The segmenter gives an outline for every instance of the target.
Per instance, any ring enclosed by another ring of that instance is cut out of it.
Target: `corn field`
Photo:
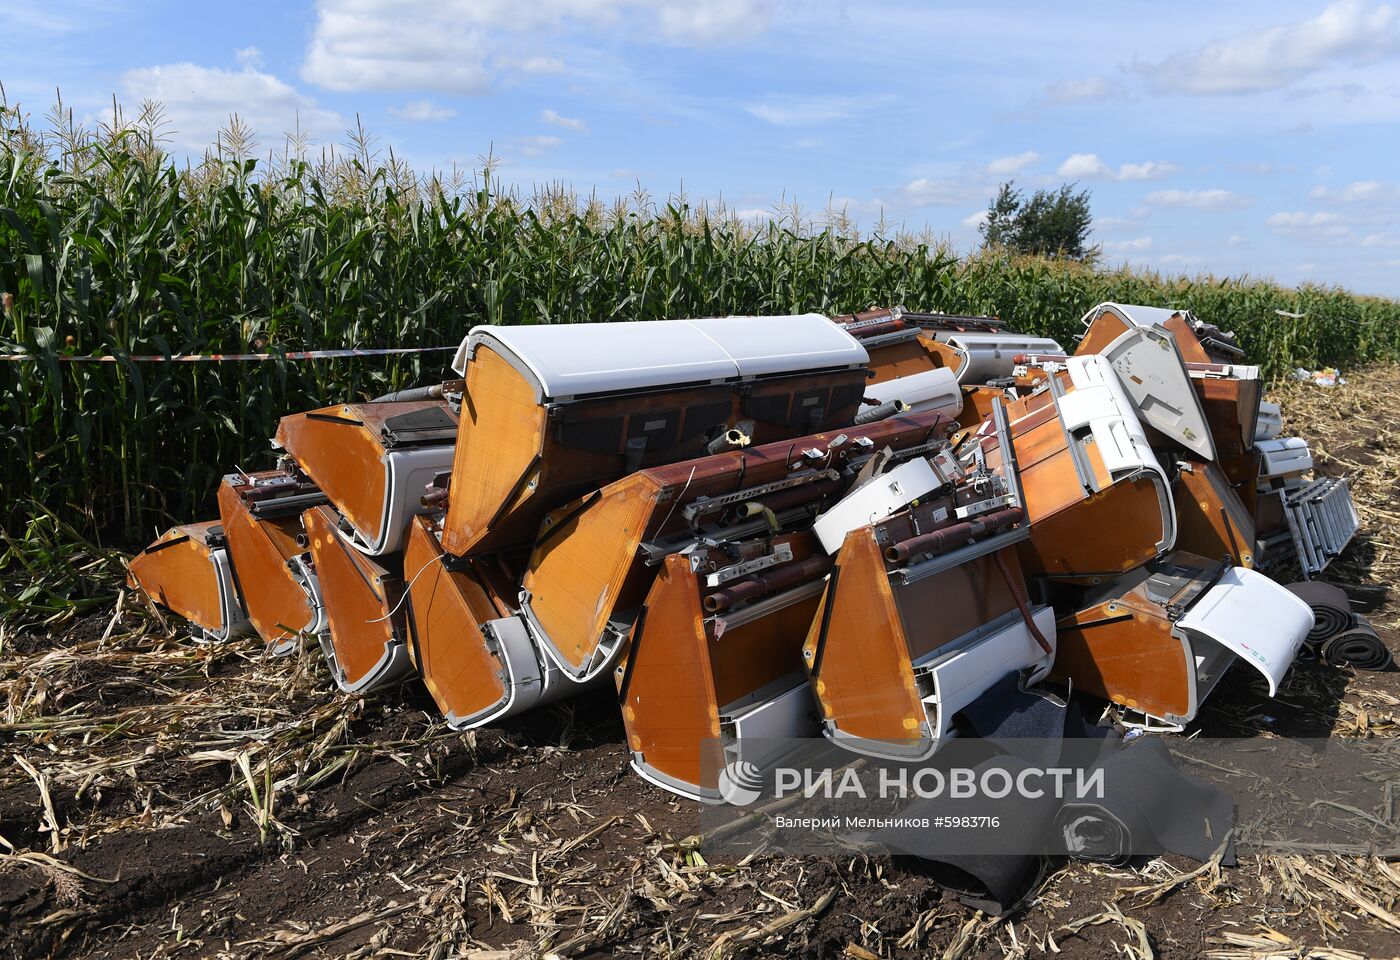
[[[160,108],[148,102],[131,121],[116,107],[110,123],[84,130],[59,103],[41,131],[18,107],[0,106],[0,353],[28,355],[0,365],[0,480],[6,493],[4,530],[62,527],[111,542],[138,543],[175,520],[210,514],[218,477],[237,463],[251,470],[271,464],[267,439],[284,413],[445,377],[450,352],[411,357],[239,363],[132,363],[130,354],[288,352],[301,349],[455,346],[473,324],[558,323],[751,313],[846,312],[878,304],[1001,316],[1016,328],[1072,343],[1083,311],[1104,300],[1183,306],[1231,331],[1270,377],[1295,366],[1348,365],[1400,356],[1400,304],[1321,287],[1290,289],[1251,279],[1176,277],[982,253],[962,258],[936,239],[879,229],[862,237],[834,211],[812,222],[791,206],[760,227],[725,210],[672,197],[660,204],[642,193],[608,204],[551,185],[528,195],[496,189],[489,157],[475,176],[417,174],[358,129],[345,147],[311,154],[302,138],[290,137],[281,151],[254,156],[253,134],[235,119],[198,165],[174,161],[162,146]],[[61,362],[61,356],[116,356],[113,363]]]

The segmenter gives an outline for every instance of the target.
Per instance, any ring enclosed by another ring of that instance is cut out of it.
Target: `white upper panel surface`
[[[1222,644],[1266,678],[1272,698],[1314,624],[1314,615],[1307,603],[1266,577],[1251,570],[1236,567],[1230,570],[1175,623],[1174,631],[1206,638]]]
[[[673,384],[694,383],[863,364],[869,357],[859,342],[820,314],[771,317],[735,317],[688,320],[518,326],[481,326],[473,328],[457,353],[452,367],[462,376],[478,344],[486,344],[534,377],[541,399],[623,392]]]
[[[1185,315],[1188,311],[1180,309],[1106,302],[1095,307],[1086,314],[1083,321],[1086,325],[1100,314],[1110,309],[1138,327],[1162,326],[1173,316],[1179,314]]]
[[[744,317],[743,316],[675,321],[687,324],[709,337],[734,360],[742,377],[759,376],[813,369],[858,365],[868,362],[868,354],[859,341],[820,314]]]

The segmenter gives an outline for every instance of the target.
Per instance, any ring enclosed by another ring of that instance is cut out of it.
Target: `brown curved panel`
[[[1074,353],[1077,357],[1100,353],[1119,336],[1129,329],[1128,324],[1119,316],[1112,312],[1106,311],[1099,314],[1089,325]]]
[[[1262,387],[1261,381],[1221,377],[1192,378],[1192,383],[1201,402],[1216,449],[1221,462],[1246,455],[1253,447]]]
[[[630,751],[643,754],[648,765],[681,782],[700,785],[702,774],[701,741],[721,736],[713,673],[706,652],[706,639],[699,593],[686,559],[675,554],[665,560],[646,599],[646,616],[640,632],[634,632],[621,672],[626,685],[619,692]]]
[[[455,717],[467,717],[483,712],[500,702],[506,695],[501,665],[487,646],[479,625],[499,615],[479,582],[466,570],[449,569],[444,562],[445,555],[427,518],[418,515],[412,522],[404,555],[405,575],[409,583],[414,658],[427,688],[444,714]]]
[[[1157,556],[1156,545],[1162,540],[1164,520],[1155,482],[1151,476],[1140,476],[1133,480],[1123,479],[1048,516],[1038,516],[1028,509],[1032,522],[1030,539],[1017,544],[1022,562],[1028,573],[1062,577],[1088,577],[1100,574],[1116,575],[1136,568]],[[1028,505],[1033,502],[1032,481],[1022,476]]]
[[[661,485],[642,472],[615,483],[592,505],[557,520],[562,526],[535,550],[523,586],[530,594],[531,611],[559,654],[577,669],[589,660],[613,611],[639,605],[650,578],[638,579],[637,550],[656,509]]]
[[[210,529],[220,526],[218,520],[174,527],[130,561],[128,583],[139,586],[156,602],[209,632],[218,632],[223,626],[219,587],[206,539]]]
[[[1063,682],[1071,682],[1075,691],[1086,692],[1156,717],[1187,716],[1192,712],[1191,679],[1196,665],[1187,654],[1185,642],[1171,634],[1171,623],[1160,610],[1130,605],[1121,600],[1101,603],[1061,619],[1057,625],[1057,652],[1051,676]]]
[[[1204,557],[1217,559],[1228,556],[1233,565],[1252,568],[1254,564],[1255,525],[1253,516],[1215,463],[1191,463],[1191,470],[1182,470],[1177,481],[1174,499],[1177,512],[1177,530],[1176,547]]]
[[[897,741],[917,739],[924,714],[909,658],[908,643],[886,572],[885,562],[870,526],[849,532],[837,557],[837,571],[828,583],[802,649],[822,716],[844,733],[863,739]]]
[[[1182,315],[1178,313],[1171,316],[1162,327],[1173,336],[1184,362],[1213,363],[1213,360],[1201,344],[1199,339]]]
[[[536,402],[534,389],[525,377],[490,347],[480,345],[467,370],[458,436],[455,448],[449,504],[442,540],[445,550],[456,555],[465,555],[489,540],[493,528],[508,519],[508,511],[530,498],[526,473],[543,448],[546,410]],[[495,531],[497,540],[502,539],[503,526]]]
[[[385,657],[389,646],[402,636],[405,625],[405,610],[397,604],[401,596],[402,580],[396,573],[376,563],[351,546],[337,531],[338,517],[330,507],[322,506],[304,512],[303,519],[322,595],[337,663],[349,684],[355,684],[365,679]]]
[[[237,573],[248,618],[263,640],[272,643],[294,636],[311,624],[315,615],[306,593],[294,577],[286,562],[305,550],[295,542],[302,529],[298,516],[262,520],[254,518],[240,492],[248,487],[227,477],[219,488],[218,503],[228,549]]]
[[[337,405],[282,418],[275,439],[356,528],[371,537],[376,536],[381,526],[387,479],[380,460],[385,451],[375,434],[366,427],[355,405]],[[385,404],[402,408],[402,413],[421,404]]]

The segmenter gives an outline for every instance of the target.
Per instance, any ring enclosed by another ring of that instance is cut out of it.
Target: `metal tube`
[[[857,415],[853,421],[853,425],[858,426],[879,421],[909,410],[909,406],[901,400],[895,399],[880,404]]]
[[[739,505],[735,519],[741,520],[761,514],[765,508],[775,511],[782,510],[795,505],[809,503],[844,489],[845,485],[841,480],[824,479],[819,481],[778,491],[744,502]]]
[[[927,553],[937,553],[989,533],[995,533],[1020,521],[1025,514],[1021,508],[1007,508],[923,534],[892,545],[884,553],[890,562],[899,563],[915,556]]]
[[[742,431],[736,428],[729,428],[709,443],[706,448],[709,454],[714,455],[748,446],[751,442],[751,438]]]
[[[844,328],[851,336],[862,340],[894,332],[902,331],[909,328],[903,320],[897,319],[892,319],[862,326],[848,326]]]
[[[727,610],[738,602],[766,595],[824,575],[831,569],[833,562],[831,557],[817,556],[795,563],[786,565],[731,585],[704,598],[704,606],[707,611],[715,613]]]
[[[443,385],[440,383],[428,386],[411,388],[387,394],[375,398],[369,402],[397,402],[418,400],[437,399],[443,395]]]

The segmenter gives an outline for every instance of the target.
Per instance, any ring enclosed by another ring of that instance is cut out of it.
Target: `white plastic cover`
[[[370,532],[354,528],[353,545],[367,555],[378,556],[399,551],[406,538],[408,525],[414,515],[430,512],[434,508],[422,505],[424,489],[438,474],[451,469],[455,449],[451,441],[443,444],[390,451],[383,459],[386,474],[385,497],[379,530]]]
[[[865,390],[866,397],[883,403],[895,400],[903,401],[914,413],[933,410],[955,419],[962,411],[963,397],[954,371],[948,368],[937,368],[867,386]]]
[[[1216,460],[1215,445],[1204,412],[1173,337],[1164,331],[1154,327],[1138,327],[1124,332],[1100,352],[1109,361],[1140,417],[1165,435],[1180,443],[1207,460]]]
[[[1295,437],[1258,441],[1255,446],[1261,453],[1259,480],[1268,479],[1304,473],[1313,467],[1313,461],[1306,439]]]
[[[1102,313],[1112,312],[1133,326],[1147,328],[1164,326],[1166,322],[1176,315],[1190,316],[1189,311],[1171,308],[1105,302],[1088,311],[1081,320],[1086,327]]]
[[[916,457],[872,479],[847,495],[818,518],[812,528],[826,553],[834,555],[839,551],[848,532],[879,521],[902,509],[912,501],[941,486],[943,482],[926,458]]]
[[[209,551],[209,560],[214,569],[219,597],[221,623],[218,630],[202,629],[202,638],[211,641],[226,641],[233,637],[251,633],[252,628],[239,595],[227,549],[222,546]]]
[[[734,317],[685,320],[680,321],[705,334],[734,361],[740,377],[746,378],[806,370],[863,365],[869,362],[868,353],[858,340],[819,313],[787,316]]]
[[[583,686],[565,682],[551,665],[543,661],[523,620],[517,616],[488,621],[482,627],[498,644],[505,691],[501,700],[486,710],[467,716],[447,715],[446,720],[453,729],[463,730],[478,728],[583,691]]]
[[[1114,479],[1142,470],[1157,473],[1164,485],[1169,486],[1166,476],[1151,449],[1133,406],[1107,359],[1096,355],[1069,358],[1067,366],[1074,389],[1058,400],[1059,411],[1066,428],[1072,431],[1088,427],[1091,431],[1104,465]]]
[[[1259,407],[1259,412],[1254,437],[1255,441],[1271,440],[1278,437],[1282,430],[1281,408],[1279,404],[1261,401]]]
[[[1021,354],[1040,354],[1061,355],[1067,351],[1054,339],[1011,333],[969,332],[938,332],[936,338],[963,352],[968,359],[958,373],[958,382],[964,384],[982,384],[992,380],[1011,376],[1015,365],[1015,357]]]
[[[869,356],[860,342],[819,313],[789,316],[735,317],[689,320],[519,326],[479,326],[472,329],[457,352],[452,368],[463,377],[477,346],[485,343],[534,379],[540,400],[642,389],[675,384],[696,383],[865,364]]]
[[[1206,592],[1175,625],[1174,630],[1190,638],[1194,645],[1201,640],[1215,642],[1231,651],[1266,677],[1271,698],[1314,624],[1314,615],[1307,603],[1263,575],[1240,566],[1227,571],[1216,585]]]
[[[1043,650],[1017,612],[1011,622],[962,648],[931,668],[934,694],[925,699],[925,709],[930,715],[935,737],[940,740],[947,736],[956,714],[971,704],[1008,673],[1021,670],[1030,670],[1029,683],[1035,683],[1049,673],[1055,655]],[[1056,645],[1055,615],[1052,607],[1033,608],[1032,619],[1053,650]]]

